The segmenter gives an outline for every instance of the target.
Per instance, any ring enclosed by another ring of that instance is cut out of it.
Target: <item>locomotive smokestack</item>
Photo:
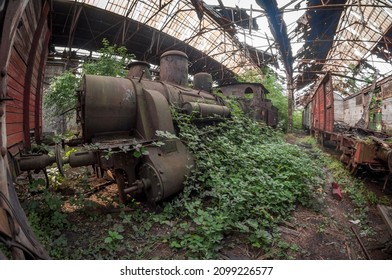
[[[194,89],[199,90],[203,90],[211,93],[213,80],[211,74],[205,72],[201,72],[194,75]]]
[[[174,51],[168,51],[162,54],[160,60],[160,81],[168,82],[182,86],[188,86],[188,56],[184,53],[180,51],[172,50]]]
[[[149,68],[150,70],[150,64],[146,62],[142,61],[136,61],[128,64],[128,73],[127,78],[133,78],[137,77],[138,78],[142,77],[145,79],[152,80],[152,78]]]

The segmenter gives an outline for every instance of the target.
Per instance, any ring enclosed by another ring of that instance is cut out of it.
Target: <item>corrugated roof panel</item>
[[[135,20],[166,33],[182,41],[189,40],[189,45],[198,49],[220,61],[227,67],[237,69],[234,71],[241,71],[237,64],[243,64],[242,60],[245,60],[247,64],[251,64],[250,59],[244,58],[235,60],[230,53],[236,51],[241,47],[231,37],[226,35],[223,29],[215,23],[212,19],[205,15],[204,16],[201,23],[191,3],[187,1],[179,0],[173,1],[168,5],[164,5],[160,7],[158,1],[130,1],[124,0],[120,1],[84,0],[77,1],[96,6],[99,2],[100,7],[120,15],[126,15],[130,7],[134,7],[128,16],[132,19]],[[200,26],[213,29],[207,32],[200,32]],[[224,37],[225,46],[221,46],[222,42],[222,37]],[[238,53],[237,57],[246,55],[243,53]]]
[[[334,42],[330,51],[327,57],[327,61],[330,58],[345,57],[345,60],[339,61],[331,60],[324,66],[324,70],[335,71],[340,71],[345,67],[343,63],[350,65],[351,64],[357,65],[374,47],[381,38],[384,33],[392,26],[392,18],[386,13],[384,8],[372,6],[373,1],[361,1],[361,6],[357,5],[351,6],[349,5],[358,4],[353,0],[347,2],[348,6],[345,12],[342,14],[338,28],[334,38]]]

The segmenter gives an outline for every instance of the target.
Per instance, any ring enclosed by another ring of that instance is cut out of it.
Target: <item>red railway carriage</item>
[[[312,121],[312,125],[313,129],[321,131],[329,132],[333,132],[334,122],[334,111],[333,92],[331,75],[327,73],[319,85],[313,97],[312,102],[312,114],[313,116]]]
[[[5,0],[0,5],[0,69],[1,73],[0,78],[0,168],[0,236],[9,244],[12,257],[17,259],[28,258],[49,258],[44,249],[37,241],[29,226],[23,210],[20,205],[14,188],[9,167],[9,159],[17,154],[20,148],[31,147],[31,136],[35,136],[35,140],[39,140],[41,125],[41,101],[43,76],[50,34],[48,24],[48,15],[50,7],[49,1],[35,1],[21,0],[17,1]],[[0,252],[0,259],[6,257]]]
[[[48,26],[48,18],[49,6],[48,2],[38,1],[28,1],[17,27],[13,44],[9,50],[10,57],[7,69],[6,117],[7,147],[9,152],[14,156],[23,146],[29,148],[31,144],[30,136],[34,136],[36,141],[39,141],[39,137],[42,124],[41,115],[42,86],[45,62],[48,50],[48,44],[50,33]]]
[[[392,147],[389,141],[385,141],[389,136],[391,125],[390,116],[392,112],[392,106],[389,106],[392,98],[389,93],[392,83],[392,77],[388,77],[346,98],[342,98],[340,95],[333,91],[331,74],[326,74],[317,87],[309,102],[305,107],[303,117],[303,124],[304,128],[309,130],[323,145],[325,141],[330,141],[336,145],[336,149],[342,152],[341,159],[348,167],[352,173],[356,173],[360,166],[364,166],[374,171],[379,171],[389,175],[392,171]]]

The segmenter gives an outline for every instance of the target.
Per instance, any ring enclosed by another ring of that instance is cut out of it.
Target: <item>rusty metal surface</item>
[[[212,88],[213,81],[212,76],[211,74],[205,72],[201,72],[194,75],[194,79],[193,83],[194,85],[194,89],[199,90],[203,90],[207,92],[211,92]]]
[[[152,78],[150,70],[150,64],[146,62],[142,61],[136,61],[128,64],[128,71],[127,78],[142,78],[150,80],[152,80]]]
[[[185,102],[182,108],[185,113],[189,115],[193,114],[197,116],[202,118],[207,117],[212,117],[216,116],[226,118],[230,116],[230,109],[226,106],[212,104],[208,104],[196,102]]]
[[[172,50],[174,51],[167,51],[161,55],[160,64],[160,80],[164,82],[168,82],[182,86],[188,86],[188,57],[185,53],[178,51]]]
[[[334,114],[335,116],[334,107],[334,98],[332,86],[332,79],[330,73],[327,73],[322,80],[318,85],[312,98],[311,111],[312,109],[312,120],[311,124],[312,128],[319,131],[329,132],[333,132],[334,128]]]
[[[220,87],[219,90],[226,96],[230,98],[235,98],[239,103],[241,108],[248,116],[257,120],[264,121],[268,125],[274,127],[278,124],[278,109],[272,105],[270,100],[266,99],[268,91],[262,84],[258,83],[236,83],[238,84],[227,85]]]
[[[153,166],[158,173],[149,172],[146,174],[148,179],[154,181],[154,179],[148,176],[156,174],[160,177],[161,186],[156,185],[145,191],[150,200],[157,201],[171,196],[177,193],[183,189],[183,183],[185,179],[190,173],[192,166],[194,165],[192,157],[186,149],[184,145],[181,141],[177,140],[175,142],[177,151],[168,153],[163,153],[161,149],[156,147],[152,147],[148,149],[149,153],[147,156],[147,162]],[[158,192],[162,189],[162,193]]]
[[[34,155],[27,155],[21,156],[17,158],[18,166],[19,170],[22,171],[36,170],[40,170],[54,163],[55,162],[55,158],[45,154],[36,154]]]
[[[135,88],[130,80],[121,78],[86,75],[83,77],[82,88],[83,88],[80,107],[82,111],[82,118],[83,136],[86,142],[90,142],[95,137],[105,134],[112,134],[122,132],[127,132],[130,134],[135,127],[136,117],[136,99]]]

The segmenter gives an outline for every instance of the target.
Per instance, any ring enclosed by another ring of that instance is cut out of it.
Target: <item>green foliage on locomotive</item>
[[[72,69],[65,71],[61,74],[53,78],[48,89],[46,91],[43,99],[45,118],[50,121],[57,120],[59,115],[64,115],[66,120],[69,121],[75,114],[75,110],[77,102],[76,90],[80,87],[81,75],[86,74],[119,77],[125,77],[127,73],[126,64],[134,57],[132,54],[128,54],[125,47],[115,45],[111,45],[107,39],[103,39],[102,43],[103,47],[98,51],[100,55],[98,58],[89,60],[82,64],[82,71],[78,73],[77,69]]]
[[[103,39],[102,43],[103,47],[99,50],[100,56],[96,59],[92,59],[83,63],[82,68],[82,73],[84,74],[99,75],[103,76],[120,77],[124,77],[127,75],[126,64],[130,62],[130,60],[134,58],[134,55],[127,53],[127,49],[123,46],[111,45],[107,39]]]

